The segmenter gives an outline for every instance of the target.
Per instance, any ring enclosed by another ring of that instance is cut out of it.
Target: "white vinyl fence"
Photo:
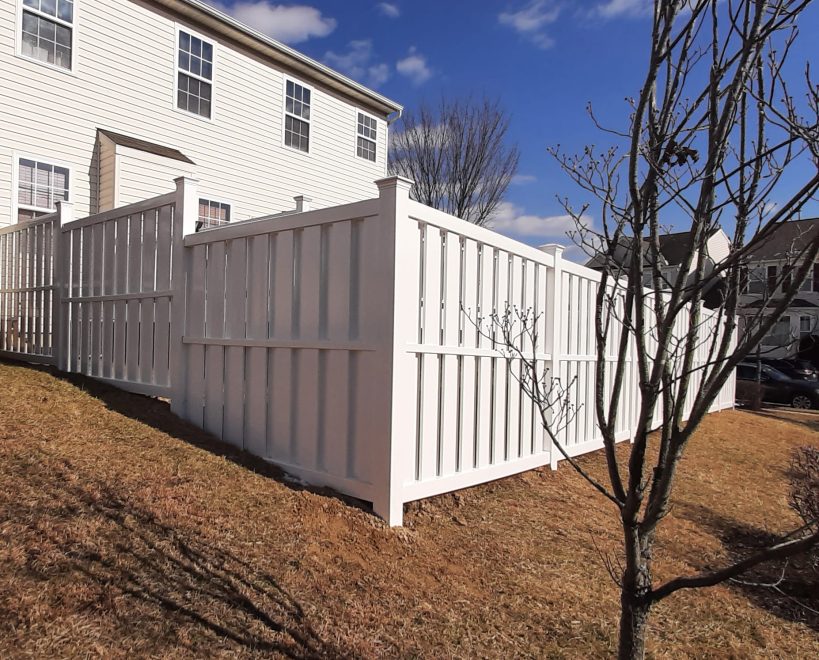
[[[55,364],[54,337],[52,330],[52,317],[55,307],[54,267],[60,223],[58,214],[50,214],[33,221],[0,229],[0,353],[12,356],[23,354],[32,362]]]
[[[54,364],[136,392],[169,397],[174,412],[227,442],[277,464],[309,483],[325,485],[373,503],[374,510],[391,524],[401,524],[403,503],[559,462],[531,401],[520,392],[520,362],[510,361],[480,320],[514,305],[538,318],[537,346],[520,345],[537,356],[538,366],[567,383],[578,412],[559,438],[571,456],[602,447],[592,405],[595,380],[594,301],[600,274],[562,259],[560,245],[538,250],[409,200],[408,180],[394,177],[378,181],[379,198],[338,207],[267,217],[195,233],[197,191],[194,180],[177,179],[177,192],[73,222],[70,205],[64,203],[54,215],[0,231],[0,323],[3,354]],[[630,365],[617,426],[617,439],[628,440],[638,412],[636,365]],[[714,410],[733,406],[733,382],[727,383]]]

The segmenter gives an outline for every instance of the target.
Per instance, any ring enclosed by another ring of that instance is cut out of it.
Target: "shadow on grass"
[[[26,541],[28,574],[50,585],[48,590],[55,599],[63,589],[52,581],[64,575],[77,590],[76,573],[85,577],[97,595],[94,607],[98,614],[117,619],[128,630],[117,638],[124,639],[134,631],[141,644],[150,644],[156,652],[186,646],[197,655],[210,655],[216,647],[295,658],[354,657],[353,653],[326,642],[311,625],[301,605],[272,576],[224,549],[197,536],[195,532],[178,530],[158,521],[154,515],[107,485],[79,475],[70,463],[43,454],[26,463],[22,477],[35,488],[36,500],[9,504],[2,513],[17,527],[18,542]],[[68,606],[83,610],[88,605],[76,605],[68,598]],[[130,604],[115,604],[124,597]]]
[[[757,606],[787,621],[803,623],[819,633],[819,548],[814,548],[812,552],[799,555],[786,560],[764,563],[736,580],[732,580],[727,584],[742,593]],[[739,560],[783,539],[767,530],[742,523],[724,516],[705,506],[682,504],[676,504],[674,510],[676,515],[702,526],[718,538],[727,552],[728,558],[716,566],[700,566],[699,570],[712,570],[730,562]]]
[[[346,505],[360,509],[372,514],[372,507],[369,503],[325,487],[317,487],[306,484],[291,476],[270,462],[222,441],[197,426],[181,419],[172,413],[168,401],[128,392],[82,375],[62,372],[52,367],[19,362],[2,358],[0,363],[37,370],[69,383],[101,401],[112,411],[145,424],[170,436],[205,450],[261,475],[270,478],[295,491],[305,491],[339,500]]]
[[[745,409],[751,414],[757,415],[769,419],[774,419],[780,421],[784,421],[803,426],[812,431],[819,432],[819,412],[815,411],[795,411],[789,408],[764,408],[760,410],[755,410]]]

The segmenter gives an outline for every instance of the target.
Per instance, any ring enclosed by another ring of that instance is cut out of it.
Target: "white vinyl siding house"
[[[195,175],[204,199],[231,201],[231,220],[241,220],[293,209],[296,194],[311,198],[314,209],[375,197],[378,191],[372,181],[385,176],[387,161],[387,116],[401,107],[333,74],[334,87],[323,83],[332,75],[319,65],[298,64],[302,70],[291,72],[260,50],[279,48],[284,57],[293,52],[283,46],[258,44],[255,36],[227,27],[195,2],[179,0],[75,0],[71,15],[71,66],[63,68],[23,48],[22,14],[29,8],[30,0],[3,0],[0,9],[0,226],[16,221],[16,191],[12,188],[19,174],[19,155],[38,162],[58,164],[70,170],[69,193],[77,217],[172,190],[174,176]],[[302,81],[310,90],[309,153],[287,147],[284,142],[286,80]],[[371,100],[379,129],[375,162],[356,157],[357,119],[364,94]],[[178,151],[191,161],[187,163],[136,149],[102,144],[97,130],[110,131]],[[207,80],[207,55],[211,56],[210,118],[202,117],[203,86],[198,84],[194,103],[188,86],[185,109],[180,109],[179,78],[186,63],[190,77],[203,84]],[[188,43],[188,62],[180,58],[182,33],[208,42],[214,51]],[[244,42],[240,44],[231,39],[240,33]]]
[[[772,309],[782,298],[784,289],[788,288],[794,269],[799,265],[797,258],[799,251],[819,229],[819,218],[791,219],[771,234],[767,241],[760,245],[750,257],[744,267],[742,294],[740,298],[740,314],[751,317],[759,315],[761,309]],[[813,264],[786,312],[761,342],[761,348],[768,357],[780,357],[793,356],[799,350],[801,341],[808,336],[819,336],[819,261]]]

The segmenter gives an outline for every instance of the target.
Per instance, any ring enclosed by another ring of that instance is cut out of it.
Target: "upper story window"
[[[310,89],[291,80],[287,80],[286,84],[284,137],[285,145],[305,152],[309,152],[310,139],[311,93]]]
[[[23,56],[38,60],[63,69],[72,70],[72,53],[74,14],[73,0],[23,0],[21,52]]]
[[[205,118],[211,118],[212,108],[212,88],[214,53],[214,48],[212,44],[187,32],[179,30],[177,88],[177,108]]]
[[[17,211],[17,222],[31,220],[55,211],[57,201],[69,201],[69,194],[70,174],[67,168],[48,163],[24,158],[20,158],[18,162]]]
[[[367,160],[375,162],[376,158],[377,122],[375,119],[359,112],[357,124],[357,156]]]
[[[773,295],[776,291],[778,279],[778,269],[776,265],[768,265],[766,269],[766,284],[767,288],[766,292],[770,295]]]
[[[221,226],[229,223],[231,218],[231,205],[226,203],[200,198],[199,201],[199,215],[196,229],[198,230]]]

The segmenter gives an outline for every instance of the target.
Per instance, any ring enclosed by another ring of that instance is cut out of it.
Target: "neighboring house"
[[[660,245],[659,266],[665,289],[669,287],[677,278],[682,263],[692,249],[690,232],[680,232],[660,235],[659,240]],[[711,232],[706,242],[705,274],[709,273],[715,265],[727,257],[730,252],[730,240],[723,230],[719,228]],[[705,306],[711,308],[717,307],[723,299],[724,288],[720,277],[707,289],[704,296]],[[623,238],[615,251],[614,259],[617,264],[628,264],[634,242],[632,238]],[[643,247],[645,268],[644,275],[644,286],[650,286],[652,282],[652,270],[648,267],[652,264],[653,256],[645,239]],[[596,255],[584,265],[595,270],[602,270],[604,259],[602,255]],[[697,257],[694,253],[689,270],[692,274],[697,265]]]
[[[388,124],[402,112],[397,104],[196,0],[1,0],[0,15],[0,226],[32,218],[54,209],[57,200],[73,201],[77,218],[174,190],[173,178],[186,174],[199,180],[201,222],[206,226],[293,210],[295,195],[311,197],[314,209],[378,196],[374,181],[387,173]]]
[[[819,232],[819,218],[789,221],[780,227],[750,255],[747,264],[747,273],[740,302],[744,315],[758,314],[761,307],[774,308],[782,294],[782,286],[789,281],[788,273],[792,266],[797,252]],[[790,356],[799,351],[800,343],[804,343],[813,335],[819,335],[819,261],[813,266],[788,310],[779,320],[767,337],[761,342],[760,350],[770,357]]]

